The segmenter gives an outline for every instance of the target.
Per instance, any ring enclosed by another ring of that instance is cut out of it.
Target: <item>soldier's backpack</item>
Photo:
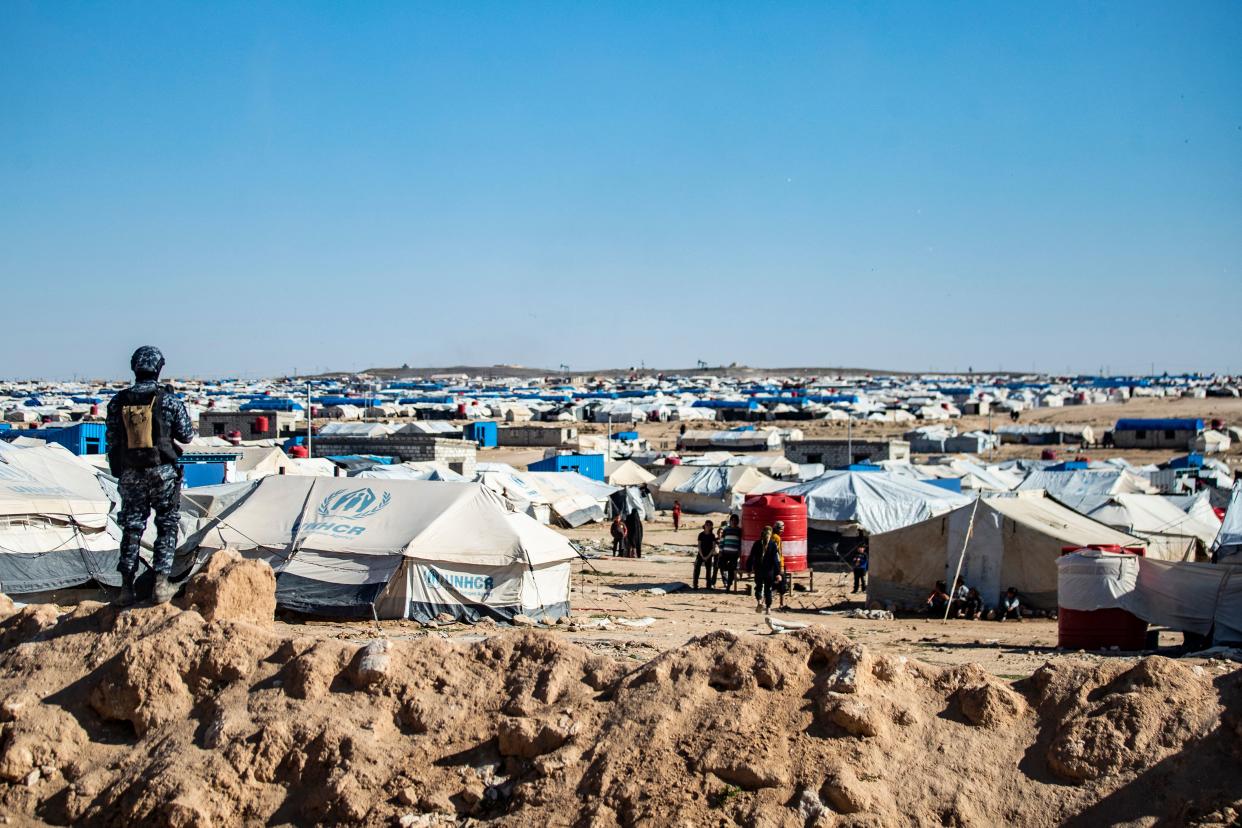
[[[164,464],[176,463],[181,453],[180,448],[173,443],[160,417],[161,401],[165,393],[171,393],[171,389],[157,387],[154,391],[137,393],[132,388],[119,393],[120,418],[124,429],[124,446],[110,447],[110,456],[116,451],[118,463],[114,463],[114,470],[151,468]]]
[[[131,450],[155,448],[155,430],[153,421],[156,403],[160,396],[157,392],[146,405],[126,405],[122,407],[121,414],[126,433],[127,443],[127,448]]]

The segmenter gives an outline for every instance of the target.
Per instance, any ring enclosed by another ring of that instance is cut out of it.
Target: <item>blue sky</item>
[[[916,370],[1242,370],[1238,317],[1242,264],[1242,3],[1215,3],[248,3],[13,3],[0,8],[0,271],[5,339],[0,376],[123,376],[134,345],[160,344],[174,374],[250,375],[387,365],[518,363],[579,368],[737,362],[761,366],[840,365]]]

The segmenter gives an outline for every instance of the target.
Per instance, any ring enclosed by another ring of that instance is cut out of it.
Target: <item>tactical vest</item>
[[[168,391],[158,385],[153,391],[135,392],[132,388],[119,392],[116,403],[120,408],[124,446],[110,447],[110,452],[119,450],[122,467],[140,469],[176,463],[181,455],[181,449],[173,442],[161,416],[161,400]]]

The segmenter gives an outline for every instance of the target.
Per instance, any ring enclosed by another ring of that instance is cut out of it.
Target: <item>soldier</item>
[[[162,386],[157,382],[165,361],[161,352],[153,346],[141,346],[130,358],[136,381],[133,385],[115,395],[107,406],[107,439],[109,464],[112,474],[118,478],[122,503],[119,520],[123,532],[118,570],[122,577],[122,592],[117,604],[128,607],[138,600],[134,589],[141,540],[150,512],[154,509],[157,534],[154,545],[153,568],[156,574],[152,596],[157,603],[169,602],[176,590],[169,581],[177,539],[182,473],[177,461],[183,451],[177,443],[188,443],[194,438],[194,428],[184,405],[169,385]]]

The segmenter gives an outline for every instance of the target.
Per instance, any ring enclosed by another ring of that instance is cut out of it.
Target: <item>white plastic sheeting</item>
[[[807,497],[808,521],[813,528],[838,529],[847,524],[853,524],[872,535],[911,525],[970,503],[970,498],[947,490],[888,472],[834,470],[812,480],[781,489],[782,493]]]
[[[1044,490],[1052,497],[1070,508],[1080,511],[1083,503],[1098,503],[1098,499],[1105,496],[1130,493],[1156,493],[1156,488],[1145,479],[1127,470],[1121,469],[1089,469],[1085,470],[1052,471],[1042,470],[1032,471],[1019,486],[1019,490]]]
[[[1212,632],[1215,643],[1242,642],[1242,567],[1215,564],[1163,561],[1137,556],[1085,550],[1058,558],[1058,603],[1063,608],[1086,611],[1113,608],[1124,609],[1152,624],[1201,635]]]

